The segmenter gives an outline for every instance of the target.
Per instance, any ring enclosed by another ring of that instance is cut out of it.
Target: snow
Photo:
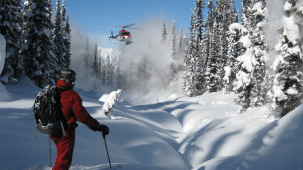
[[[106,48],[98,47],[98,52],[100,57],[104,60],[106,60],[108,56],[109,58],[110,56],[110,61],[112,62],[119,59],[119,56],[122,55],[118,52],[120,51],[117,51],[112,48]]]
[[[105,114],[110,118],[113,116],[109,113],[113,108],[116,102],[121,94],[122,90],[120,89],[116,90],[118,91],[112,91],[109,95],[107,94],[103,95],[99,100],[99,101],[103,101],[104,103],[102,107],[102,111],[98,114],[104,115],[102,114]]]
[[[24,6],[28,6],[29,4],[29,2],[28,1],[24,1]]]
[[[263,8],[262,10],[263,4],[262,6],[262,2],[259,2],[255,3],[252,9],[254,12],[254,14],[255,16],[260,15],[265,16],[266,8]]]
[[[179,97],[166,101],[141,105],[132,105],[121,97],[116,102],[114,97],[122,91],[115,91],[110,94],[102,94],[98,91],[91,91],[87,92],[79,89],[74,89],[79,93],[88,112],[102,124],[109,126],[111,132],[106,138],[109,154],[113,169],[134,170],[200,170],[243,169],[247,170],[264,169],[282,170],[287,169],[301,169],[303,165],[303,134],[302,130],[303,112],[302,105],[278,121],[268,115],[269,111],[267,106],[252,108],[241,114],[236,111],[241,107],[234,104],[237,94],[225,95],[221,92],[207,93],[202,96],[192,97]],[[21,169],[50,170],[49,163],[48,136],[38,133],[37,138],[33,139],[35,128],[33,113],[31,108],[35,97],[42,89],[36,87],[24,76],[21,80],[0,86],[0,92],[5,92],[10,99],[4,101],[0,100],[0,146],[1,150],[0,159],[0,169]],[[102,170],[109,169],[108,160],[103,138],[100,132],[94,132],[79,122],[79,126],[76,130],[76,143],[71,170],[82,170],[87,169]],[[106,102],[108,103],[115,102],[114,109],[111,113],[116,119],[108,119],[101,110]],[[51,142],[52,157],[53,165],[56,157],[56,146]]]
[[[0,101],[5,101],[10,100],[10,95],[9,94],[2,83],[0,81]]]
[[[2,34],[0,34],[0,76],[3,70],[6,56],[6,50],[5,52],[6,45],[6,41]],[[0,78],[0,101],[5,101],[10,99],[9,93],[7,92],[5,88],[1,82],[2,81],[6,82],[5,78],[1,77]]]
[[[297,42],[295,41],[297,40],[299,36],[300,38],[299,28],[297,24],[294,22],[296,21],[294,16],[293,15],[289,17],[284,16],[283,20],[284,24],[284,30],[283,35],[287,35],[288,39],[293,42]]]
[[[6,46],[6,41],[2,34],[0,34],[0,76],[1,74],[2,73],[5,61],[6,54],[5,50]]]
[[[238,41],[242,43],[244,48],[246,48],[245,52],[238,57],[237,58],[238,61],[242,63],[241,66],[249,72],[252,72],[256,63],[256,60],[253,54],[253,52],[252,43],[248,34],[247,35],[240,37],[242,38]],[[242,71],[239,71],[236,76],[237,76],[238,83],[236,89],[242,86],[243,82],[245,84],[249,84],[250,82],[250,75]]]
[[[227,81],[228,84],[230,79],[229,77],[231,77],[232,72],[230,66],[226,66],[224,67],[225,75],[223,79],[223,80]]]
[[[237,30],[241,31],[242,35],[244,32],[247,32],[246,28],[242,25],[239,23],[234,23],[229,26],[229,30],[231,33],[235,33],[235,30]]]
[[[288,2],[290,1],[286,1],[284,7],[284,11],[290,11],[292,7],[291,3]]]

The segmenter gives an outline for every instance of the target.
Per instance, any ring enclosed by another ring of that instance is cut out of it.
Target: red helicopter
[[[114,36],[113,37],[113,33],[111,30],[111,36],[108,38],[112,39],[116,39],[117,41],[126,42],[126,45],[128,45],[132,43],[131,39],[131,35],[130,32],[125,30],[124,28],[135,29],[142,30],[138,28],[135,28],[129,27],[135,25],[135,23],[133,23],[125,26],[120,26],[106,25],[103,26],[121,27],[122,27],[122,30],[120,30],[118,35]]]

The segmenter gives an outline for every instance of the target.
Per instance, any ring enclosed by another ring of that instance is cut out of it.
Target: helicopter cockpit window
[[[123,32],[122,35],[130,35],[130,32]]]

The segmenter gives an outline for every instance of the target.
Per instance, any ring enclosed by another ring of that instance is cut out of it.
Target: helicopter
[[[111,35],[110,35],[109,39],[116,39],[116,40],[121,42],[125,42],[125,45],[128,45],[132,43],[131,39],[131,35],[130,32],[125,30],[125,28],[134,29],[142,30],[138,28],[135,28],[129,27],[135,25],[135,23],[133,23],[128,25],[122,26],[106,25],[102,25],[105,26],[120,27],[123,29],[119,31],[119,34],[114,36],[113,33],[113,31],[111,31]]]

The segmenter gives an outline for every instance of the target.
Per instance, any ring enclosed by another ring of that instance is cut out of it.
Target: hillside
[[[223,96],[221,92],[206,94],[195,98],[182,97],[167,101],[135,106],[120,98],[114,109],[113,119],[108,119],[101,110],[103,102],[98,100],[105,94],[100,91],[94,91],[86,92],[80,89],[76,89],[84,101],[84,105],[90,113],[102,123],[108,125],[110,129],[110,133],[106,139],[112,164],[115,169],[138,170],[179,170],[191,169],[195,170],[234,169],[301,169],[303,165],[303,135],[301,121],[303,121],[303,105],[280,120],[275,120],[271,117],[267,117],[268,109],[264,107],[250,109],[241,115],[236,112],[240,108],[234,105],[233,101],[236,95]],[[36,139],[33,139],[35,128],[33,114],[31,108],[35,96],[41,89],[34,87],[26,77],[17,82],[13,82],[0,88],[1,92],[7,94],[7,97],[0,96],[0,131],[1,141],[0,169],[49,169],[49,151],[48,137],[39,133]],[[104,142],[100,133],[94,132],[81,123],[76,130],[76,143],[73,161],[71,169],[77,170],[92,169],[108,169],[108,162]],[[52,165],[55,160],[55,146],[52,142]]]

